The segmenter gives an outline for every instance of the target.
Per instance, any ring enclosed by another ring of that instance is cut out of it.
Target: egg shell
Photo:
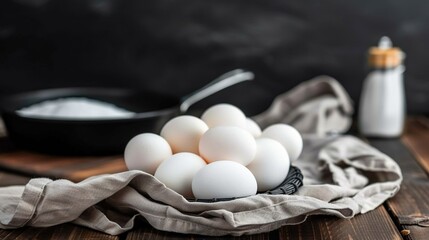
[[[297,160],[302,151],[303,147],[303,142],[301,134],[293,127],[289,125],[285,124],[275,124],[265,128],[261,135],[261,138],[270,138],[276,140],[282,144],[288,152],[290,160],[293,161]]]
[[[245,166],[252,161],[256,153],[256,142],[252,135],[247,131],[238,127],[228,126],[220,126],[218,127],[210,128],[201,138],[199,148],[200,155],[208,162],[212,162],[225,159],[237,162]]]
[[[229,104],[218,104],[209,108],[202,114],[201,118],[210,128],[218,126],[233,126],[240,127],[244,129],[247,129],[246,117],[244,113],[238,108],[233,105]]]
[[[136,136],[131,139],[126,146],[124,153],[124,157],[126,165],[129,170],[141,170],[150,174],[154,174],[157,167],[166,159],[172,156],[172,151],[167,141],[160,136],[152,133],[144,133]]]
[[[201,169],[194,177],[192,183],[192,190],[195,198],[200,199],[230,198],[246,197],[248,196],[255,195],[257,190],[257,183],[255,178],[247,168],[237,162],[224,160],[211,163]]]
[[[199,155],[198,147],[201,136],[208,130],[208,126],[200,119],[193,116],[185,115],[183,116],[175,117],[166,123],[162,129],[160,134],[170,145],[172,149],[173,153],[184,152],[191,152]]]
[[[257,147],[257,151],[256,155],[254,159],[247,167],[252,173],[255,177],[257,182],[258,188],[258,192],[264,192],[273,189],[281,184],[285,179],[289,171],[290,166],[290,162],[288,154],[284,147],[277,141],[272,139],[264,138],[260,138],[256,140]]]
[[[246,121],[246,128],[252,135],[252,136],[256,138],[260,136],[261,134],[261,129],[257,123],[251,119],[249,118],[247,118]]]
[[[165,160],[160,164],[155,173],[154,176],[168,187],[187,198],[193,198],[192,189],[192,180],[195,174],[202,168],[207,165],[205,161],[199,156],[195,154],[186,152],[182,152],[173,155],[169,158]]]

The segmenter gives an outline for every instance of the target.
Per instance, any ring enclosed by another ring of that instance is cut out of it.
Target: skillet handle
[[[254,73],[240,69],[236,69],[226,73],[217,78],[200,89],[184,97],[182,102],[180,106],[180,112],[185,113],[189,108],[191,106],[195,103],[209,96],[226,88],[241,82],[254,79]]]

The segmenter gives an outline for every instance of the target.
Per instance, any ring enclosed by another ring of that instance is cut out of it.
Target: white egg
[[[202,120],[198,118],[193,116],[189,116],[185,115],[185,116],[176,117],[167,122],[162,129],[160,134],[170,145],[172,149],[173,153],[184,152],[191,152],[199,155],[198,147],[201,136],[207,131],[208,127]]]
[[[218,127],[210,128],[201,138],[199,148],[200,155],[208,162],[212,162],[226,159],[237,162],[245,166],[252,161],[256,153],[256,142],[252,135],[247,131],[238,127],[228,126],[220,126]]]
[[[154,175],[156,169],[162,161],[168,158],[172,155],[172,151],[167,141],[160,136],[155,134],[149,133],[143,133],[145,134],[140,134],[132,138],[128,143],[125,149],[124,153],[124,157],[126,165],[129,170],[141,170]]]
[[[262,132],[261,137],[264,138],[270,138],[276,140],[282,144],[286,149],[288,154],[291,161],[295,161],[301,153],[303,148],[303,141],[300,133],[296,129],[289,125],[285,124],[275,124],[268,127]]]
[[[207,164],[202,158],[195,154],[186,152],[185,152],[175,154],[161,163],[157,169],[154,176],[168,187],[187,198],[193,198],[192,189],[192,180],[195,174]]]
[[[192,183],[192,190],[195,198],[200,199],[229,198],[233,198],[250,196],[256,194],[257,188],[257,183],[255,178],[247,168],[240,164],[233,161],[228,161],[224,160],[211,163],[201,169],[194,177]]]
[[[245,114],[238,108],[230,104],[218,104],[209,108],[202,114],[201,118],[210,128],[218,126],[233,126],[240,127],[244,129],[247,127]]]
[[[257,148],[257,152],[254,160],[246,167],[251,171],[255,177],[257,182],[259,192],[267,191],[273,189],[282,183],[285,179],[289,171],[290,166],[290,162],[288,154],[284,147],[277,141],[272,139],[266,138],[261,138],[256,140]]]
[[[256,138],[260,136],[261,134],[261,129],[257,123],[251,119],[249,118],[247,118],[246,121],[246,125],[247,125],[246,129],[252,134],[252,136]]]

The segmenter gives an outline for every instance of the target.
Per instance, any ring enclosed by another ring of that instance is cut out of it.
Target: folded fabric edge
[[[22,194],[21,199],[17,205],[14,214],[10,216],[9,222],[5,224],[8,228],[18,228],[24,226],[27,222],[31,220],[36,210],[38,203],[42,197],[45,186],[53,180],[46,178],[37,178],[35,179],[31,179],[27,184]]]

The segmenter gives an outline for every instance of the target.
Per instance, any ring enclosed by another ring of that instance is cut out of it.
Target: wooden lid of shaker
[[[379,45],[376,47],[372,47],[369,49],[368,60],[370,67],[377,68],[393,68],[401,65],[404,57],[404,53],[400,50],[402,49],[396,47],[392,47],[391,40],[387,37],[382,37],[379,42]]]

